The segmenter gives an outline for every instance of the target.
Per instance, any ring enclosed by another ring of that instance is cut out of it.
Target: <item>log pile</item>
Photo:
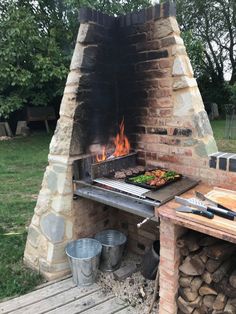
[[[181,259],[179,270],[179,292],[177,301],[179,314],[203,314],[207,313],[218,314],[236,314],[236,245],[229,242],[224,241],[192,231],[190,231],[177,241],[177,245],[180,251]]]

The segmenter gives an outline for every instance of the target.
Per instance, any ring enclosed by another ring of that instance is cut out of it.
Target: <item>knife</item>
[[[197,198],[203,201],[207,201],[211,203],[214,206],[227,210],[231,212],[233,212],[233,211],[226,207],[208,198],[202,193],[198,191],[195,191],[195,194]]]
[[[214,217],[214,214],[208,211],[204,210],[200,210],[191,208],[187,206],[182,206],[178,208],[175,210],[179,212],[190,213],[202,216],[206,218],[211,219]]]
[[[186,199],[181,197],[175,196],[175,201],[178,203],[183,204],[181,205],[191,206],[198,209],[199,210],[207,211],[224,218],[227,219],[232,220],[236,220],[236,213],[231,212],[227,210],[223,209],[213,206],[207,206],[195,199]]]

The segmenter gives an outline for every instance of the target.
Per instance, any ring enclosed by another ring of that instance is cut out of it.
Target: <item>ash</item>
[[[135,314],[147,314],[150,305],[152,301],[154,290],[155,281],[146,279],[143,276],[139,271],[141,264],[142,257],[132,253],[128,253],[122,260],[121,267],[132,264],[136,264],[137,268],[137,272],[133,273],[130,277],[128,277],[122,281],[115,280],[114,276],[112,272],[103,272],[99,270],[97,282],[99,286],[101,286],[104,293],[113,292],[114,295],[134,308]],[[151,314],[158,314],[158,301],[156,301],[152,310]]]

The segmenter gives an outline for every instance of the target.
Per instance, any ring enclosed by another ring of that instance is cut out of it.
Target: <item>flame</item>
[[[124,129],[125,127],[124,122],[124,118],[123,118],[119,127],[120,129],[119,133],[117,134],[115,139],[114,141],[115,147],[116,145],[115,151],[113,154],[114,158],[115,157],[123,156],[129,153],[130,149],[130,144],[127,137],[124,133]]]
[[[100,155],[97,154],[96,157],[96,161],[99,162],[106,160],[106,148],[104,145],[102,148],[102,154]]]
[[[115,148],[115,150],[113,154],[107,158],[106,148],[104,145],[102,148],[102,153],[96,155],[96,161],[99,162],[106,161],[104,160],[113,158],[117,157],[122,156],[129,154],[130,150],[130,144],[127,137],[124,133],[125,124],[124,123],[124,118],[123,118],[119,126],[119,130],[120,129],[116,136],[114,140]]]

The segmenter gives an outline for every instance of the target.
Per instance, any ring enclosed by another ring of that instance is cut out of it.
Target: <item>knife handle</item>
[[[209,219],[213,219],[214,217],[214,213],[211,212],[206,210],[192,210],[192,213],[198,215],[202,216]]]
[[[212,213],[218,216],[222,217],[226,219],[232,220],[236,220],[236,214],[232,212],[228,211],[224,209],[211,207],[207,207],[207,211]]]

